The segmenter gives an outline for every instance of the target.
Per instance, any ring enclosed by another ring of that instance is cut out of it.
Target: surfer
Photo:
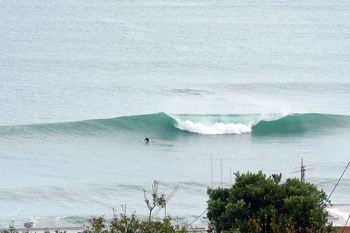
[[[150,141],[150,140],[147,136],[144,140],[144,141],[147,145]]]

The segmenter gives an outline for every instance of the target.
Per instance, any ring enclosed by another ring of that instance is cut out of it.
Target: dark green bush
[[[319,191],[315,185],[308,183],[304,183],[296,179],[287,179],[285,183],[281,183],[281,175],[274,175],[267,177],[262,172],[252,173],[245,174],[235,173],[236,182],[232,187],[226,188],[208,189],[209,200],[208,203],[208,218],[217,232],[236,232],[247,233],[245,232],[258,233],[262,232],[271,233],[313,233],[334,232],[333,227],[327,222],[326,201],[326,196],[323,191]]]

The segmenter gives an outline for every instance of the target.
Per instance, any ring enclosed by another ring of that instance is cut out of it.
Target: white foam
[[[185,121],[178,120],[177,124],[177,128],[187,131],[195,133],[207,135],[232,134],[239,134],[250,133],[252,130],[252,126],[239,123],[235,124],[236,123],[223,123],[219,122],[209,125],[207,125],[203,123],[194,122],[189,120],[183,120]]]

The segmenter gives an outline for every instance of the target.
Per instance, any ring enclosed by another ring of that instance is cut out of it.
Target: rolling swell
[[[142,115],[128,116],[106,119],[99,119],[71,122],[36,124],[19,125],[11,126],[0,126],[0,136],[15,136],[39,134],[42,135],[77,135],[96,136],[115,133],[134,132],[136,133],[141,132],[156,132],[159,134],[163,134],[170,133],[178,130],[174,127],[175,123],[175,120],[164,113],[155,113],[157,114]]]
[[[305,114],[296,114],[288,115],[279,119],[273,120],[274,121],[263,120],[254,125],[252,129],[253,134],[259,135],[280,134],[297,134],[309,132],[330,131],[343,128],[350,128],[350,116],[325,114],[311,113]]]
[[[113,133],[124,133],[128,132],[139,133],[149,133],[160,136],[168,134],[191,133],[206,135],[237,134],[242,134],[251,133],[252,135],[293,134],[298,134],[307,132],[330,131],[335,129],[350,128],[350,116],[312,113],[300,114],[291,114],[286,116],[282,116],[278,114],[257,114],[213,115],[191,115],[187,114],[175,115],[169,115],[165,113],[154,113],[156,114],[128,116],[106,119],[87,120],[83,121],[58,123],[6,126],[0,126],[0,137],[9,136],[38,134],[49,135],[63,134],[78,135],[97,135]]]

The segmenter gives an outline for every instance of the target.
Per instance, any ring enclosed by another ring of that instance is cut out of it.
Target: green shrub
[[[3,231],[2,233],[18,233],[13,224],[10,224],[9,228],[8,229]]]
[[[108,233],[108,230],[106,229],[105,220],[103,217],[97,217],[90,219],[89,222],[90,225],[88,227],[84,232],[85,233]]]
[[[287,179],[285,183],[281,183],[281,175],[274,175],[267,177],[261,171],[255,174],[249,172],[245,174],[235,173],[236,182],[232,187],[226,188],[208,189],[209,200],[208,203],[208,218],[217,232],[241,232],[258,233],[262,232],[271,233],[283,233],[334,232],[333,227],[327,223],[326,200],[326,196],[323,191],[319,191],[315,185],[308,183],[304,183],[296,179]]]
[[[119,218],[113,218],[110,224],[110,232],[113,233],[136,233],[141,232],[140,230],[141,226],[141,222],[136,218],[135,214],[132,214],[131,217],[129,217],[125,214],[121,214]]]
[[[121,217],[113,218],[108,226],[105,224],[106,220],[102,217],[93,218],[89,221],[90,225],[88,227],[83,233],[186,233],[184,227],[175,226],[175,228],[171,223],[171,219],[169,216],[161,221],[139,221],[133,213],[130,217],[124,214],[119,216]]]

